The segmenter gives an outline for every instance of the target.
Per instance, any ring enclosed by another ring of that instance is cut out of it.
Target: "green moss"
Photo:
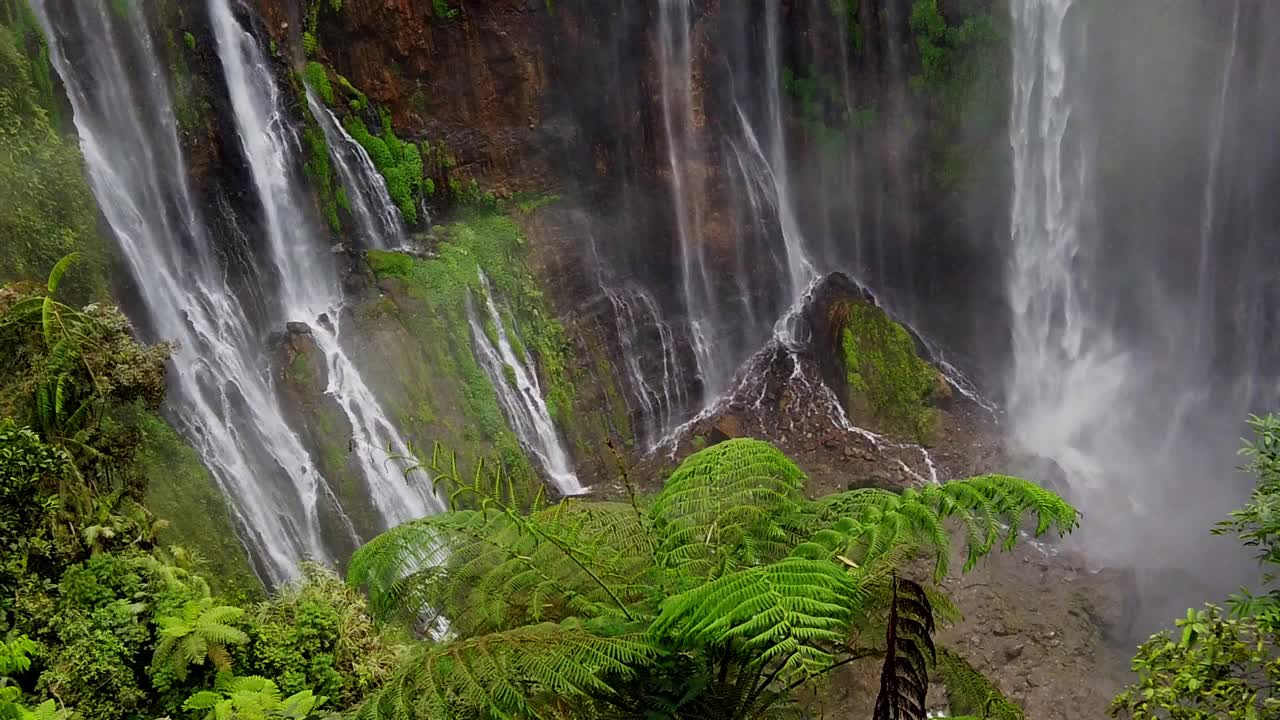
[[[331,230],[336,234],[341,233],[342,227],[339,211],[340,204],[339,193],[341,187],[335,180],[325,136],[309,113],[306,117],[307,124],[303,132],[303,141],[305,153],[304,172],[316,194],[323,215]]]
[[[335,99],[334,91],[329,79],[327,70],[323,64],[315,61],[310,61],[304,67],[304,78],[308,87],[315,91],[326,104],[332,106]]]
[[[290,380],[296,383],[305,384],[310,382],[313,376],[313,372],[306,353],[297,353],[287,368],[287,372]]]
[[[161,543],[180,545],[189,550],[198,551],[208,563],[204,571],[214,589],[231,598],[260,595],[261,587],[253,572],[247,555],[236,533],[231,511],[225,496],[201,462],[197,453],[162,419],[150,413],[140,413],[134,422],[143,439],[138,460],[140,469],[147,481],[145,504],[158,517],[170,523],[160,533]]]
[[[407,223],[414,224],[418,218],[417,206],[424,189],[423,175],[424,167],[421,153],[416,143],[402,141],[395,135],[389,114],[383,113],[381,135],[372,134],[363,121],[356,117],[348,116],[343,123],[351,135],[368,153],[374,165],[383,176],[387,184],[389,194]]]
[[[183,39],[188,50],[194,52],[196,48],[196,41],[195,36],[190,32],[188,31],[183,33]]]
[[[561,198],[557,195],[544,193],[533,191],[526,191],[515,194],[511,199],[512,202],[519,211],[526,214],[530,214],[544,207],[556,202]]]
[[[491,380],[473,356],[470,326],[466,314],[468,298],[479,301],[481,269],[487,275],[493,290],[511,310],[509,331],[514,344],[518,337],[524,351],[534,356],[547,382],[547,402],[555,420],[571,414],[574,393],[567,367],[568,350],[563,328],[551,315],[524,258],[526,249],[518,226],[506,215],[493,211],[468,213],[460,219],[437,229],[443,238],[434,257],[420,258],[397,252],[371,251],[365,255],[377,277],[403,279],[408,296],[421,302],[427,311],[400,316],[414,335],[427,339],[434,352],[442,353],[434,359],[437,372],[445,371],[454,377],[469,425],[462,429],[463,440],[492,442],[503,462],[517,472],[532,476],[532,469],[507,425]],[[496,334],[496,327],[485,330]],[[413,413],[412,405],[404,410]]]
[[[380,278],[393,277],[404,279],[409,279],[413,274],[415,266],[415,261],[413,257],[401,252],[378,250],[369,250],[366,254],[366,258],[375,275]]]
[[[451,20],[457,17],[459,11],[449,6],[448,0],[432,0],[432,7],[434,16],[438,19],[445,20]]]
[[[937,410],[926,403],[937,387],[938,371],[917,355],[913,339],[903,326],[895,322],[881,309],[868,303],[846,302],[837,306],[833,313],[833,320],[839,328],[840,346],[846,386],[846,402],[857,420],[875,425],[884,432],[927,444],[934,434],[938,418]]]

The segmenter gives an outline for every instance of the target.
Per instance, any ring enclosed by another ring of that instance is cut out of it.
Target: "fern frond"
[[[661,563],[693,579],[710,577],[724,568],[759,564],[783,557],[791,551],[791,538],[780,519],[802,508],[805,476],[787,456],[766,442],[749,439],[734,439],[714,445],[691,455],[671,474],[649,513],[660,539],[658,553]]]
[[[949,708],[952,713],[964,713],[994,720],[1025,720],[1024,711],[1005,696],[984,676],[976,670],[960,655],[952,649],[944,647],[938,651],[937,671],[946,688]]]
[[[928,665],[937,655],[932,639],[934,628],[933,611],[922,587],[911,581],[896,577],[893,586],[886,635],[886,653],[881,675],[881,687],[873,713],[874,720],[924,720],[926,716],[925,700],[928,687]],[[929,651],[930,659],[926,659],[924,650]]]
[[[383,533],[356,552],[348,569],[348,583],[367,587],[373,613],[382,619],[397,616],[410,620],[439,613],[449,618],[453,630],[464,637],[509,629],[523,624],[558,620],[575,615],[585,617],[623,614],[623,607],[643,600],[653,593],[653,540],[630,504],[565,501],[522,518],[498,509],[453,511],[408,523]]]
[[[609,637],[593,634],[577,623],[554,624],[544,623],[447,643],[430,649],[409,663],[407,670],[369,698],[356,715],[361,718],[387,720],[414,717],[506,717],[537,718],[553,716],[550,706],[568,703],[590,704],[613,693],[611,679],[627,679],[656,655],[656,650],[643,634]]]
[[[778,662],[780,678],[786,680],[815,673],[832,664],[833,656],[822,645],[841,646],[848,638],[851,617],[863,598],[862,588],[843,569],[829,562],[801,557],[789,557],[769,565],[734,571],[667,600],[649,632],[654,639],[669,639],[681,647],[731,647],[763,665]]]
[[[858,489],[825,497],[811,504],[807,520],[832,523],[830,530],[843,536],[845,551],[858,554],[863,561],[879,556],[891,548],[902,546],[931,552],[935,562],[935,577],[940,578],[947,573],[950,539],[943,520],[955,520],[964,528],[966,543],[965,571],[992,550],[1002,530],[1006,533],[1004,547],[1009,548],[1016,542],[1021,519],[1027,512],[1037,515],[1036,536],[1053,529],[1065,535],[1078,525],[1078,512],[1058,496],[1025,480],[1004,475],[985,475],[918,489],[908,489],[900,494],[878,489]]]

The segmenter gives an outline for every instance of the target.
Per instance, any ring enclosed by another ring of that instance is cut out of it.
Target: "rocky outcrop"
[[[299,433],[327,484],[318,501],[318,509],[327,539],[339,543],[336,550],[341,558],[348,557],[356,548],[349,527],[360,537],[368,540],[383,529],[355,456],[351,424],[335,399],[326,393],[329,381],[325,357],[317,345],[310,328],[304,323],[290,322],[277,346],[274,366],[275,378],[292,428]],[[348,538],[352,546],[343,548],[340,541]]]

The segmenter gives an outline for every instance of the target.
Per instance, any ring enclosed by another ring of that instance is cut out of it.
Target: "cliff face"
[[[283,74],[307,62],[323,64],[331,78],[358,93],[366,119],[382,113],[399,137],[440,149],[423,160],[438,192],[427,200],[434,216],[448,216],[472,182],[501,199],[540,193],[558,201],[521,219],[529,263],[554,315],[563,323],[576,373],[575,400],[582,408],[607,408],[609,434],[623,447],[643,447],[656,432],[643,372],[626,372],[628,353],[642,370],[683,362],[686,372],[662,378],[665,395],[684,399],[680,412],[695,411],[709,376],[694,364],[695,347],[685,325],[696,318],[687,293],[693,255],[704,278],[715,347],[726,348],[722,381],[769,337],[772,321],[791,303],[778,237],[803,235],[814,267],[851,271],[881,295],[896,313],[976,362],[1002,336],[1000,281],[991,275],[992,239],[1003,235],[1005,187],[997,150],[969,143],[975,136],[1002,138],[1003,72],[991,49],[1000,32],[997,4],[976,0],[939,3],[937,18],[915,17],[909,0],[697,2],[675,23],[655,4],[618,6],[583,0],[499,0],[478,4],[397,0],[257,0],[261,30],[269,35]],[[609,466],[572,422],[563,428],[584,473],[593,480]],[[946,34],[976,18],[991,35],[989,45]],[[919,54],[926,45],[944,54],[943,68],[921,64]],[[646,317],[633,319],[636,289],[644,294]],[[671,343],[635,342],[635,337],[656,337],[673,328]],[[776,190],[790,197],[790,209],[767,199]]]

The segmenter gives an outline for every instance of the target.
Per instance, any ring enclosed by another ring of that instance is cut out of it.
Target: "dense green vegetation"
[[[778,450],[757,440],[730,440],[686,458],[657,495],[620,502],[569,501],[524,512],[482,483],[455,491],[454,499],[471,498],[471,507],[407,523],[371,541],[352,558],[349,581],[367,588],[377,617],[430,624],[432,617],[448,617],[452,638],[426,647],[360,710],[360,717],[545,717],[754,718],[771,716],[836,669],[865,657],[884,664],[877,718],[923,718],[925,685],[935,654],[930,638],[936,614],[945,616],[949,605],[931,583],[946,575],[951,548],[946,520],[964,527],[966,569],[989,551],[1015,542],[1024,512],[1036,514],[1035,534],[1073,529],[1077,514],[1058,498],[1022,480],[991,475],[898,493],[866,488],[806,501],[804,474]],[[927,557],[932,567],[910,581],[907,560]]]
[[[971,188],[993,180],[1002,170],[1005,155],[998,151],[1005,141],[1001,132],[1007,113],[1008,22],[1004,12],[988,0],[963,0],[947,4],[951,17],[944,16],[937,0],[913,0],[909,23],[919,57],[919,69],[910,79],[911,88],[927,101],[932,116],[929,128],[930,176],[939,187],[945,190]]]
[[[1263,568],[1262,591],[1244,591],[1232,597],[1226,609],[1210,604],[1201,609],[1188,609],[1186,615],[1174,623],[1178,632],[1163,631],[1140,646],[1131,666],[1139,679],[1114,700],[1113,714],[1140,720],[1259,720],[1280,716],[1280,588],[1276,583],[1280,557],[1280,418],[1268,416],[1250,419],[1256,438],[1244,446],[1241,453],[1249,459],[1246,467],[1258,480],[1250,502],[1213,530],[1216,534],[1236,534],[1245,546],[1254,550]]]
[[[392,200],[407,223],[416,223],[418,218],[418,204],[426,188],[422,155],[416,143],[399,140],[392,126],[390,115],[384,112],[381,116],[381,132],[378,136],[370,132],[363,121],[351,115],[344,122],[348,131],[369,155],[374,165],[384,178]]]
[[[84,176],[81,154],[74,134],[64,134],[60,125],[60,104],[54,95],[47,49],[37,23],[23,0],[0,0],[0,209],[0,282],[44,277],[61,257],[71,252],[80,253],[82,268],[65,289],[81,300],[106,296],[108,248],[97,232],[96,206]]]
[[[42,287],[0,291],[0,345],[6,365],[0,437],[0,676],[0,703],[10,715],[115,720],[138,717],[308,718],[348,709],[364,717],[432,718],[549,717],[749,718],[772,716],[846,663],[863,660],[884,665],[877,718],[922,718],[927,679],[937,660],[932,628],[953,612],[934,584],[948,572],[952,525],[963,532],[966,566],[1017,539],[1024,514],[1035,515],[1034,534],[1074,529],[1077,513],[1057,497],[1015,477],[990,475],[899,493],[864,488],[808,501],[804,475],[785,455],[764,442],[733,439],[688,457],[652,497],[632,490],[628,502],[529,501],[503,472],[482,467],[465,483],[458,472],[435,472],[455,509],[392,529],[356,552],[346,584],[322,567],[303,567],[299,580],[261,601],[255,588],[230,581],[228,565],[208,565],[201,556],[224,540],[211,524],[186,534],[188,548],[162,542],[169,529],[148,504],[189,505],[176,521],[201,523],[199,496],[165,500],[147,487],[156,465],[195,475],[175,485],[201,486],[198,463],[155,413],[163,399],[166,346],[138,346],[118,310],[96,304],[77,311],[55,299],[69,256]],[[507,293],[516,317],[537,303],[508,255],[517,239],[509,218],[489,214],[451,228],[435,267],[397,253],[370,257],[378,272],[417,283],[421,292],[475,294],[480,262],[497,262],[491,284]],[[544,343],[556,328],[524,333],[526,352],[553,353]],[[436,617],[449,620],[449,634],[429,639]]]

